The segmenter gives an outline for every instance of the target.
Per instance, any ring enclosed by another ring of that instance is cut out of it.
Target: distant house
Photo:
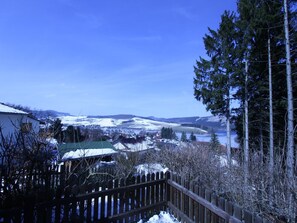
[[[0,129],[4,137],[4,138],[11,137],[15,137],[19,132],[26,133],[31,132],[38,133],[40,128],[40,122],[36,119],[30,116],[30,114],[26,112],[22,111],[6,105],[2,103],[0,103]]]
[[[112,161],[114,156],[118,153],[114,147],[110,142],[106,141],[84,141],[86,142],[72,143],[67,143],[59,144],[58,147],[59,154],[60,158],[60,160],[64,162],[67,167],[67,168],[69,172],[75,164],[78,164],[82,159],[87,160],[90,165],[95,163],[98,161]]]
[[[120,138],[112,144],[114,145],[114,146],[118,151],[127,153],[131,152],[136,152],[142,154],[146,152],[155,148],[155,144],[151,141],[149,137],[137,137],[135,138]]]

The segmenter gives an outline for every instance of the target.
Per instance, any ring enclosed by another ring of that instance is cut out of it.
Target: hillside
[[[220,118],[214,116],[200,117],[196,116],[192,117],[162,118],[154,117],[144,117],[130,114],[108,115],[101,116],[97,115],[83,116],[74,116],[68,113],[51,110],[43,110],[29,109],[28,107],[24,107],[26,111],[30,113],[38,119],[42,121],[51,120],[57,119],[57,118],[61,119],[64,125],[85,126],[93,126],[103,128],[109,128],[132,129],[154,131],[159,131],[163,127],[171,127],[174,131],[179,132],[185,131],[186,132],[191,132],[203,134],[208,132],[213,129],[216,131],[223,130],[225,129],[225,122],[220,120]]]
[[[203,134],[208,132],[206,130],[192,126],[184,126],[180,123],[167,121],[160,121],[154,120],[147,118],[130,115],[121,116],[71,116],[60,116],[58,117],[64,125],[83,126],[99,126],[102,128],[108,128],[131,129],[140,130],[155,131],[159,131],[163,127],[171,127],[174,131],[179,132],[185,131],[186,132],[191,132]]]

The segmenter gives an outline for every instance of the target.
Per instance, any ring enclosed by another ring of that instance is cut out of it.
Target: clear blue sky
[[[170,117],[203,116],[208,115],[203,104],[195,100],[193,93],[193,67],[198,56],[204,56],[205,52],[202,38],[208,32],[207,27],[217,28],[223,10],[236,10],[236,0],[53,0],[0,0],[0,75],[1,79],[0,96],[0,102],[6,102],[23,105],[38,109],[52,109],[77,115],[93,115],[132,114],[145,116]]]

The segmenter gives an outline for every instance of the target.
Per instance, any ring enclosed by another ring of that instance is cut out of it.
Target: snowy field
[[[152,217],[147,221],[140,220],[138,223],[179,223],[179,221],[173,217],[173,216],[166,212],[162,211],[161,211],[159,215],[155,215]]]

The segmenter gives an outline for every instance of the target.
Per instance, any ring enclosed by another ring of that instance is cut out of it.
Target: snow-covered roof
[[[111,155],[116,153],[118,152],[114,150],[109,148],[105,148],[101,149],[81,149],[73,151],[68,152],[63,155],[62,160],[73,159],[84,158],[88,157],[92,157],[106,155]]]
[[[117,150],[131,152],[138,152],[154,148],[153,145],[153,143],[149,140],[144,140],[143,142],[135,143],[125,143],[119,142],[115,144],[114,145],[114,146]]]
[[[0,113],[4,113],[17,114],[22,114],[27,115],[29,114],[25,112],[14,108],[6,105],[2,103],[0,103]]]
[[[73,159],[81,158],[86,157],[100,156],[105,155],[109,155],[113,154],[117,152],[111,143],[107,141],[94,141],[86,142],[88,141],[84,142],[74,143],[69,143],[59,144],[58,147],[59,152],[61,157],[62,157],[62,160]]]

